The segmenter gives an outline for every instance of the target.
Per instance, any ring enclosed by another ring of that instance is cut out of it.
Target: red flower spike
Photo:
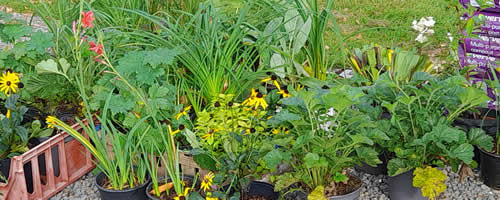
[[[93,22],[95,20],[94,15],[95,14],[91,11],[87,11],[89,12],[81,12],[82,16],[83,16],[82,19],[82,27],[85,28],[89,27],[93,27],[92,21]]]
[[[101,44],[97,45],[93,42],[89,42],[90,47],[89,50],[92,51],[96,52],[99,56],[100,55],[103,53],[103,45]]]

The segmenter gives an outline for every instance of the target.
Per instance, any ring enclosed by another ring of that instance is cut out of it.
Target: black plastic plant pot
[[[9,176],[10,170],[11,159],[9,158],[5,159],[1,159],[0,162],[0,169],[1,175],[6,179],[4,180],[0,180],[1,183],[5,183]]]
[[[258,196],[263,197],[267,199],[278,200],[280,199],[280,193],[274,191],[274,186],[271,184],[263,182],[257,181],[251,181],[248,187],[248,195],[251,196]]]
[[[488,152],[480,148],[479,147],[480,155],[480,162],[481,160],[480,167],[481,177],[482,177],[484,184],[491,188],[496,190],[500,190],[500,155]]]
[[[102,172],[96,176],[95,183],[101,195],[101,199],[104,200],[143,200],[147,199],[147,197],[145,193],[146,188],[150,181],[149,176],[146,182],[136,187],[130,189],[122,190],[113,190],[107,189],[103,187],[102,186],[107,178],[105,174]]]
[[[415,188],[412,183],[413,179],[413,170],[407,172],[391,177],[388,178],[389,192],[389,196],[391,200],[427,200],[427,198],[422,196],[422,194],[420,188]]]
[[[160,198],[149,193],[149,191],[153,190],[153,182],[150,182],[147,186],[145,192],[145,193],[149,200],[160,200]],[[188,180],[193,181],[195,177],[184,175],[183,180]],[[161,178],[163,179],[158,180],[160,186],[161,185],[165,183],[165,178]],[[170,179],[170,178],[168,178],[167,180],[169,183]]]

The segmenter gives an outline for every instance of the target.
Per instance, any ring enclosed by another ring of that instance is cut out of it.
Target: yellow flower
[[[219,198],[217,197],[206,197],[206,199],[204,200],[219,200]]]
[[[277,93],[277,94],[281,94],[282,99],[283,98],[287,98],[292,96],[291,95],[286,88],[284,89],[280,89]]]
[[[11,116],[11,110],[9,109],[7,109],[6,118],[10,118]]]
[[[205,192],[210,189],[213,183],[214,174],[211,172],[209,172],[209,173],[205,175],[202,182],[201,181],[201,186],[200,188]]]
[[[216,131],[215,129],[213,130],[212,130],[208,133],[200,137],[203,138],[201,139],[212,141],[214,140],[214,136]]]
[[[20,79],[19,81],[18,73],[15,73],[11,71],[7,71],[5,74],[4,72],[0,78],[0,92],[3,92],[8,96],[13,93],[16,93],[19,87]]]
[[[182,200],[186,199],[187,194],[188,195],[190,188],[188,187],[186,187],[183,194],[178,194],[175,198],[174,196],[174,200],[181,200],[181,197],[185,197],[183,198],[182,199]]]
[[[54,116],[48,116],[46,119],[46,123],[48,128],[54,128],[54,125],[57,125],[56,120],[57,118]]]
[[[177,120],[181,119],[179,118],[186,115],[187,115],[189,110],[193,107],[191,105],[182,109],[181,110],[181,111],[173,117]]]
[[[282,130],[283,130],[285,134],[289,134],[290,132],[291,131],[287,128],[283,127]]]
[[[179,125],[178,129],[174,131],[171,131],[170,129],[171,135],[174,135],[180,132],[185,129],[185,127],[182,123],[181,125]]]
[[[255,108],[256,109],[260,106],[262,106],[263,109],[266,109],[268,105],[264,98],[267,96],[259,92],[256,92],[255,89],[252,88],[252,92],[250,96],[245,100],[244,100],[242,104],[247,106],[251,106]]]
[[[280,133],[282,131],[278,128],[274,128],[273,130],[272,128],[272,133],[276,135]]]
[[[272,80],[274,85],[280,90],[281,90],[280,85],[277,80],[277,76],[276,75],[272,75],[272,76],[266,78],[260,81],[263,82],[267,82]]]
[[[273,118],[272,114],[271,116],[269,116],[268,115],[267,120],[271,120],[269,119]]]
[[[388,52],[388,59],[390,64],[392,65],[393,60],[392,59],[394,51],[395,50],[389,49]]]
[[[300,84],[297,84],[296,89],[296,91],[299,91],[304,89],[304,86]]]
[[[242,105],[249,105],[252,100],[260,93],[253,88],[252,87],[251,92],[250,96],[247,99],[242,102]]]

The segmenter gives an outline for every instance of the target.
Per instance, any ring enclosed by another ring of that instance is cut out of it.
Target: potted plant
[[[265,109],[268,107],[265,95],[253,89],[250,95],[246,100],[241,103],[234,101],[234,96],[221,94],[204,110],[198,113],[198,117],[195,123],[195,129],[194,133],[187,132],[195,137],[190,142],[193,149],[191,152],[195,161],[203,168],[214,172],[216,174],[212,178],[211,184],[219,186],[216,191],[210,190],[210,195],[206,189],[201,194],[216,198],[235,198],[248,199],[261,198],[274,200],[279,198],[279,193],[274,192],[274,187],[270,184],[252,181],[255,176],[259,176],[263,169],[259,161],[263,155],[259,147],[264,144],[264,140],[270,136],[271,132],[267,130],[265,121],[267,117]],[[204,184],[202,180],[202,189]]]
[[[308,193],[308,199],[358,199],[360,195],[360,189],[363,183],[359,178],[347,173],[347,169],[363,161],[372,166],[382,162],[378,159],[378,154],[372,147],[376,138],[386,138],[385,133],[371,131],[375,126],[374,122],[365,114],[353,108],[356,104],[361,103],[360,98],[365,95],[361,89],[345,85],[337,85],[327,89],[312,89],[293,92],[292,97],[283,99],[278,102],[284,107],[273,117],[267,122],[273,127],[274,139],[270,142],[263,144],[263,148],[268,150],[267,154],[263,157],[266,167],[275,168],[280,163],[285,162],[291,164],[291,171],[275,176],[276,190],[283,190],[295,183],[300,183],[302,190]]]
[[[125,133],[118,131],[108,117],[109,111],[108,109],[111,93],[107,99],[105,107],[96,118],[101,128],[97,129],[93,120],[89,120],[87,125],[77,119],[78,122],[88,135],[89,139],[62,121],[53,116],[47,117],[46,121],[49,126],[53,126],[65,131],[76,139],[90,151],[97,161],[96,163],[97,167],[101,171],[96,177],[95,183],[100,192],[102,199],[136,199],[141,200],[146,199],[145,188],[149,182],[149,178],[146,167],[139,162],[140,156],[140,152],[136,152],[139,139],[145,134],[136,131],[148,118],[142,118],[129,132]],[[87,110],[86,118],[91,119],[92,117],[89,110]],[[108,152],[107,144],[112,146],[111,152]],[[85,103],[87,98],[83,98]]]
[[[461,164],[473,165],[473,145],[484,147],[490,146],[484,139],[488,137],[483,133],[475,132],[468,135],[460,129],[452,126],[452,122],[463,112],[483,103],[489,99],[482,91],[472,87],[466,87],[467,82],[463,76],[453,76],[445,78],[435,78],[423,72],[416,72],[410,81],[405,83],[394,79],[386,73],[379,78],[373,87],[367,89],[368,96],[376,105],[380,105],[391,114],[391,119],[377,120],[377,128],[386,134],[391,139],[379,144],[392,154],[388,164],[389,183],[391,199],[423,199],[427,197],[431,199],[437,198],[439,194],[445,190],[444,179],[433,180],[438,187],[430,185],[422,185],[417,179],[424,177],[430,178],[442,176],[443,172],[432,170],[427,167],[443,167],[448,164],[456,172]],[[422,194],[416,187],[422,188]],[[426,184],[434,183],[427,180]]]

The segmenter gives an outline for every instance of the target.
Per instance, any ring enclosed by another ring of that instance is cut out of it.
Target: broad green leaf
[[[486,102],[491,99],[486,94],[486,93],[476,88],[472,87],[465,87],[463,91],[458,94],[458,96],[460,100],[463,105],[476,106]]]
[[[337,183],[343,182],[347,181],[348,177],[344,174],[338,172],[333,176],[333,180]]]
[[[310,33],[312,20],[311,17],[308,17],[308,18],[300,28],[298,31],[293,43],[293,47],[292,50],[294,54],[298,54],[300,51],[305,45]]]
[[[452,158],[456,158],[462,160],[463,162],[467,164],[471,164],[473,156],[474,156],[474,148],[471,144],[467,144],[466,142],[466,144],[462,144],[458,146],[449,152],[449,156]]]
[[[201,148],[201,145],[199,141],[198,141],[195,133],[188,129],[185,129],[185,131],[183,131],[183,134],[188,142],[191,146],[193,148]]]
[[[59,63],[63,71],[64,74],[65,72],[65,75],[70,67],[70,64],[68,62],[65,58],[61,58],[60,60],[59,58]]]
[[[57,63],[52,59],[47,59],[49,60],[42,61],[38,64],[36,66],[37,72],[40,73],[55,73],[60,74],[62,73],[58,70]]]
[[[387,167],[389,176],[395,176],[405,172],[409,171],[415,167],[413,165],[412,167],[408,160],[406,160],[398,158],[394,158],[389,161]]]
[[[359,134],[354,134],[356,135],[350,135],[351,140],[352,138],[352,143],[359,144],[364,144],[373,145],[373,141],[369,138],[363,135]]]
[[[493,147],[493,138],[485,133],[483,129],[478,128],[475,128],[471,129],[468,135],[469,135],[469,140],[472,145],[475,145],[487,151],[491,151]]]
[[[34,50],[40,53],[41,53],[45,52],[47,48],[54,47],[55,45],[53,41],[53,34],[51,33],[46,33],[41,31],[37,31],[31,35],[31,39],[27,44],[27,50]]]
[[[209,155],[206,153],[202,153],[194,155],[193,156],[193,160],[203,169],[207,169],[211,171],[216,171],[217,169],[216,165],[216,161]]]
[[[285,78],[285,70],[283,66],[285,63],[285,61],[280,54],[274,53],[276,54],[273,54],[270,60],[270,65],[271,67],[278,76],[282,78]]]
[[[148,51],[145,56],[144,61],[154,66],[162,64],[171,65],[175,60],[176,56],[177,56],[182,53],[181,51],[177,49],[160,48],[150,51]]]
[[[304,158],[304,163],[307,168],[324,167],[328,167],[328,163],[326,159],[327,158],[322,157],[315,153],[307,153],[305,157]]]
[[[373,166],[377,166],[375,165],[379,164],[383,162],[378,158],[379,153],[376,152],[374,148],[366,147],[359,147],[361,148],[356,148],[356,152],[358,157],[362,159],[361,160],[367,164]]]
[[[267,168],[273,168],[277,166],[280,163],[284,161],[289,161],[291,158],[291,154],[288,152],[283,152],[278,149],[274,149],[266,154],[263,158]]]

